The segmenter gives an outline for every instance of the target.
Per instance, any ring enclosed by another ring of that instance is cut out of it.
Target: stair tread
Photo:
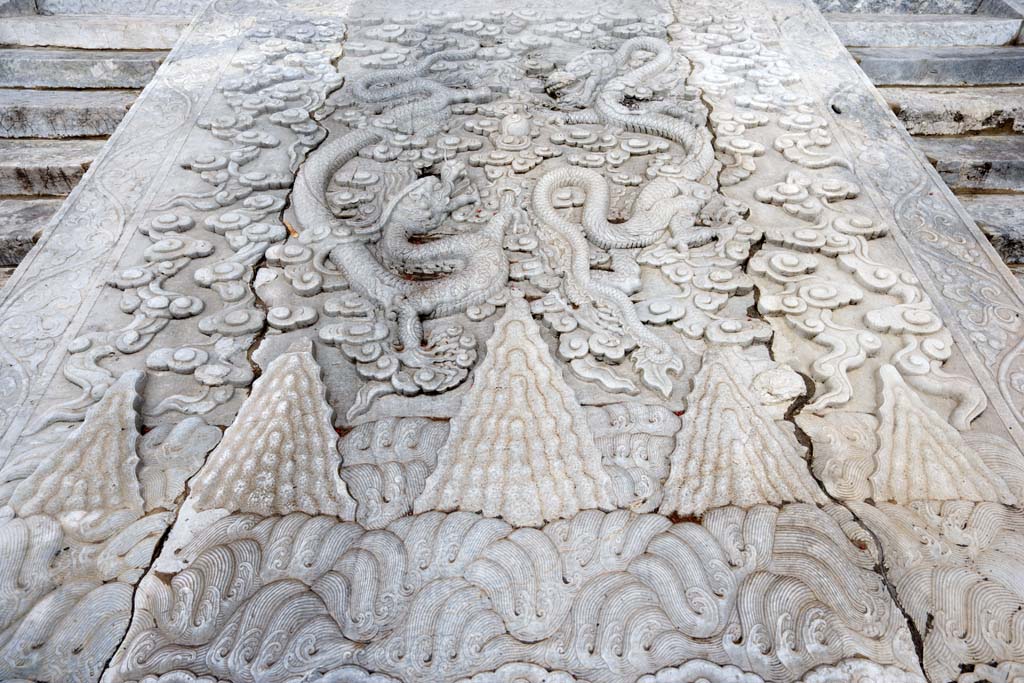
[[[1024,84],[1024,46],[1004,46],[1000,47],[878,47],[850,48],[850,52],[857,60],[864,71],[876,86],[893,85],[935,86],[946,85],[1013,85]]]
[[[961,137],[915,137],[915,142],[928,156],[945,160],[1020,160],[1024,163],[1024,135],[978,135]]]
[[[900,47],[1002,46],[1012,44],[1020,33],[1022,20],[1018,18],[1005,18],[982,15],[956,15],[926,14],[893,15],[834,13],[826,15],[832,27],[845,46],[852,47]]]
[[[101,49],[132,50],[171,49],[183,29],[187,26],[187,21],[178,17],[149,17],[114,15],[93,16],[89,15],[72,16],[68,15],[47,16],[31,15],[25,16],[6,17],[0,23],[0,45],[14,46],[59,47]]]

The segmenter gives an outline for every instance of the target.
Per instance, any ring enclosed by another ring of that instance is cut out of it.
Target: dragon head
[[[546,79],[545,89],[549,95],[564,105],[583,108],[589,106],[600,85],[614,75],[614,64],[613,53],[595,50],[586,52],[570,60],[563,68],[551,72]]]
[[[412,182],[394,196],[385,208],[380,219],[381,224],[389,222],[400,225],[404,228],[406,234],[424,234],[435,228],[456,208],[467,203],[463,195],[455,196],[457,187],[465,176],[465,167],[461,162],[449,161],[442,164],[440,177],[431,175]]]
[[[436,227],[445,217],[449,198],[442,190],[442,182],[436,177],[430,176],[418,180],[409,185],[388,204],[382,216],[382,223],[390,222],[401,225],[407,233],[424,233]]]

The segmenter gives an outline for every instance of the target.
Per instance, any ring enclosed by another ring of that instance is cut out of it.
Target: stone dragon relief
[[[1024,669],[1024,460],[897,242],[900,233],[866,197],[832,118],[782,51],[780,28],[754,0],[726,9],[711,0],[655,6],[629,0],[619,6],[478,11],[383,11],[373,6],[255,23],[243,37],[159,192],[155,193],[90,322],[69,345],[61,386],[38,409],[0,482],[0,667],[4,680],[127,683],[621,683],[969,683],[1018,681]]]

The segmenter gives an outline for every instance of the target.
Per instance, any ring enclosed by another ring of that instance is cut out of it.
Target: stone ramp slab
[[[439,11],[412,13],[406,4],[217,0],[188,30],[0,295],[0,541],[0,574],[25,584],[6,612],[0,666],[2,680],[319,682],[684,681],[925,683],[1008,679],[1024,645],[1007,639],[1024,605],[1015,589],[1024,501],[1024,291],[811,3],[803,0],[561,1],[498,11],[486,0],[454,0]],[[43,2],[70,11],[89,3]]]
[[[912,47],[1001,46],[1013,44],[1020,34],[1022,20],[1018,18],[1006,18],[981,15],[910,14],[906,15],[870,15],[846,13],[834,13],[826,16],[830,24],[846,47]]]
[[[63,138],[108,136],[112,134],[138,95],[138,91],[128,90],[75,91],[22,89],[0,89],[0,138]]]
[[[105,15],[128,16],[167,16],[191,19],[209,3],[205,0],[34,0],[36,12],[41,15]]]
[[[153,16],[146,17],[132,16],[52,16],[30,15],[17,17],[7,17],[0,24],[0,46],[15,47],[56,47],[98,50],[170,50],[187,24],[184,18]]]
[[[903,85],[923,86],[940,85],[1015,85],[1024,84],[1024,47],[1009,46],[996,49],[983,47],[889,48],[854,48],[850,50],[860,66],[876,86]]]
[[[19,48],[15,49],[0,49],[0,88],[60,88],[83,89],[125,88],[142,88],[151,80],[165,55],[160,51],[81,50],[40,48]]]

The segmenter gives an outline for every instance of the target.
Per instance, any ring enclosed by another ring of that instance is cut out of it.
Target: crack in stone
[[[871,570],[880,578],[896,608],[902,613],[914,645],[918,660],[918,670],[926,680],[930,681],[924,670],[924,652],[923,635],[899,600],[897,591],[889,578],[885,563],[884,549],[877,535],[842,501],[830,494],[824,483],[815,473],[812,466],[814,454],[813,442],[809,435],[800,428],[796,421],[796,416],[813,397],[815,389],[815,383],[811,377],[794,369],[803,378],[805,385],[805,393],[795,399],[788,409],[783,419],[791,424],[798,442],[806,448],[806,460],[807,470],[822,492],[830,501],[847,511],[855,523],[869,535],[875,547],[877,560]],[[761,289],[756,280],[751,278],[754,283],[752,293],[753,302],[746,313],[752,318],[770,323],[758,309],[758,304],[761,294]],[[763,234],[760,240],[751,244],[746,258],[739,266],[742,272],[748,275],[748,266],[753,257],[765,246],[766,239]],[[701,99],[710,117],[715,109],[714,103],[710,101],[702,90]],[[766,344],[770,359],[775,360],[775,333],[773,327],[773,337]],[[715,129],[709,121],[706,125],[713,144],[718,140]],[[720,184],[715,191],[722,195]],[[833,105],[837,113],[841,112]]]
[[[331,136],[330,128],[321,123],[322,118],[317,118],[318,113],[325,117],[330,114],[333,108],[328,102],[330,97],[344,87],[345,81],[343,80],[334,87],[324,92],[324,103],[316,110],[310,113],[310,118],[316,121],[324,133],[323,138],[305,152],[294,170],[293,181],[289,187],[281,209],[277,216],[278,221],[291,235],[291,227],[284,218],[291,205],[295,184],[298,180],[298,174],[302,166]],[[261,330],[255,333],[253,341],[247,350],[246,357],[253,373],[254,381],[262,375],[262,369],[254,357],[259,350],[269,331],[269,323],[267,317],[269,313],[269,307],[259,294],[255,283],[258,272],[267,264],[265,251],[259,261],[252,266],[249,285],[254,297],[254,305],[264,313],[264,321]],[[336,71],[344,54],[344,42],[348,36],[346,31],[336,55],[331,61]]]
[[[132,588],[131,608],[125,630],[112,652],[100,669],[100,674],[97,680],[103,680],[127,638],[137,610],[136,599],[140,585],[147,576],[160,574],[153,568],[161,556],[169,538],[178,525],[184,505],[191,496],[192,485],[203,469],[216,445],[205,454],[202,462],[187,480],[173,512],[173,519],[166,527],[155,545],[149,562]],[[247,285],[254,296],[254,306],[264,312],[264,321],[260,330],[253,335],[253,340],[246,351],[246,359],[253,373],[254,382],[261,376],[262,369],[254,358],[269,330],[267,303],[260,296],[255,285],[257,273],[267,264],[265,252],[260,260],[251,266]],[[323,139],[306,151],[301,162],[295,167],[295,179],[302,164],[326,142],[330,136],[330,129],[320,124],[321,129],[325,132]],[[276,219],[288,229],[285,215],[291,204],[291,198],[295,181],[293,180]],[[324,93],[324,102],[319,109],[311,113],[311,117],[322,111],[329,113],[330,107],[326,101],[344,85],[344,81]],[[336,69],[343,55],[343,47],[339,47],[338,54],[331,60]],[[220,429],[222,436],[227,427],[214,425]]]

